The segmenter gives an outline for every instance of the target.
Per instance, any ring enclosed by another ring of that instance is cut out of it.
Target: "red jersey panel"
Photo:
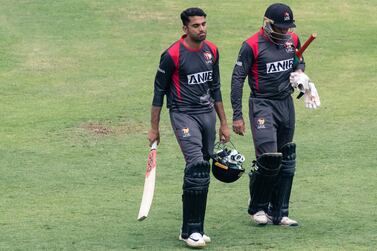
[[[198,50],[194,50],[188,47],[184,42],[184,36],[177,41],[165,51],[162,53],[159,67],[156,76],[154,86],[154,91],[153,106],[162,106],[165,94],[167,97],[167,105],[170,110],[194,114],[208,112],[212,111],[214,102],[222,100],[220,88],[219,59],[219,55],[217,47],[206,39]]]
[[[300,47],[300,43],[299,39],[295,33],[290,33],[291,37],[284,45],[278,45],[272,42],[264,34],[263,27],[258,32],[243,42],[232,75],[231,98],[233,110],[233,121],[242,117],[242,97],[244,81],[248,76],[248,82],[251,90],[250,97],[273,99],[283,99],[290,95],[293,91],[289,79],[290,73],[298,68],[304,70],[305,66],[304,60],[300,61],[299,64],[294,65],[295,50]]]

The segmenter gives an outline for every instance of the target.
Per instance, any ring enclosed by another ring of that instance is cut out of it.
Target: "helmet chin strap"
[[[278,45],[283,45],[292,37],[288,34],[280,33],[275,31],[272,26],[273,26],[274,21],[265,17],[264,20],[263,29],[266,36],[274,43]],[[292,29],[288,30],[291,31],[291,30]]]

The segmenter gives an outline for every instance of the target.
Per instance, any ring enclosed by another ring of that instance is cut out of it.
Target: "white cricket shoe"
[[[285,216],[286,217],[283,217],[279,224],[283,226],[297,226],[299,225],[297,221],[289,218]]]
[[[193,233],[186,239],[182,238],[181,234],[180,236],[179,234],[179,240],[185,241],[187,245],[194,248],[200,248],[205,246],[206,244],[206,243],[203,237],[200,233],[196,232],[197,233]],[[209,240],[211,239],[207,236],[209,239]]]
[[[252,220],[257,224],[260,225],[266,225],[268,221],[268,219],[266,213],[262,210],[252,215],[251,216]]]
[[[211,238],[205,234],[203,234],[203,240],[204,240],[206,244],[211,242]]]
[[[286,226],[297,226],[299,225],[297,221],[289,218],[285,216],[283,216],[279,224],[277,225]],[[273,224],[272,217],[273,216],[268,215],[268,222],[269,224]]]
[[[211,238],[205,234],[202,235],[204,241],[206,242],[204,243],[210,243],[211,242]],[[179,239],[179,240],[183,240],[181,241],[185,240],[183,239],[180,232]]]

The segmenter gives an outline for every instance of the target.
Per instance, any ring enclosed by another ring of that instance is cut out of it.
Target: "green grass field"
[[[0,250],[185,250],[184,244],[177,240],[181,221],[181,191],[184,162],[171,129],[166,109],[162,112],[161,129],[162,138],[158,151],[157,181],[154,202],[148,219],[143,222],[136,221],[143,188],[153,83],[160,53],[181,36],[180,12],[187,7],[200,6],[208,13],[208,39],[218,44],[221,58],[220,62],[224,102],[230,126],[232,112],[229,99],[231,73],[241,43],[260,27],[265,9],[273,1],[221,1],[71,0],[53,1],[31,0],[8,1],[0,0]],[[307,73],[314,80],[321,96],[322,107],[315,111],[305,110],[302,100],[296,101],[297,121],[295,140],[298,146],[298,163],[291,203],[291,216],[302,223],[299,228],[283,228],[276,226],[257,227],[251,223],[247,214],[248,180],[247,174],[236,183],[224,184],[212,178],[209,195],[206,222],[207,233],[214,239],[206,250],[375,250],[377,245],[377,195],[376,191],[377,139],[377,70],[376,2],[363,0],[331,1],[318,0],[305,3],[301,1],[287,1],[294,11],[298,33],[303,41],[315,30],[319,36],[306,53]],[[249,128],[246,137],[232,136],[232,140],[247,157],[247,172],[254,155]],[[244,101],[246,110],[248,89],[246,85]]]

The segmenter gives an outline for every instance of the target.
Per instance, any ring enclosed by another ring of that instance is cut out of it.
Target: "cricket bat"
[[[296,51],[296,54],[297,60],[301,60],[304,52],[311,43],[317,36],[317,35],[316,31],[314,34],[313,32],[310,36],[301,47],[300,49]],[[304,94],[304,92],[300,92],[298,96],[297,95],[297,99],[300,99]]]
[[[155,186],[156,172],[156,165],[157,141],[155,141],[152,145],[150,151],[148,155],[148,159],[146,169],[144,188],[142,199],[137,220],[141,221],[147,218],[153,199]]]
[[[296,55],[300,60],[303,54],[306,49],[315,38],[317,37],[317,33],[312,33],[311,35],[305,42],[297,52],[296,50]]]

